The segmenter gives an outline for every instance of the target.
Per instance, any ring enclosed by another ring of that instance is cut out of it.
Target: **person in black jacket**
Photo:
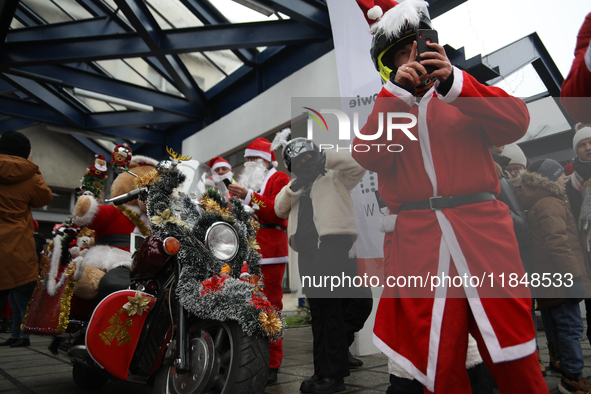
[[[589,258],[591,254],[591,249],[589,241],[591,234],[589,223],[591,223],[591,182],[588,182],[591,177],[591,127],[580,123],[574,128],[577,130],[573,140],[573,149],[577,156],[572,161],[574,172],[569,178],[566,185],[566,194],[576,223],[579,231],[586,260],[585,263],[589,266]],[[587,337],[591,342],[591,323],[590,318],[591,300],[585,299],[585,305],[587,313],[586,319],[587,321]]]

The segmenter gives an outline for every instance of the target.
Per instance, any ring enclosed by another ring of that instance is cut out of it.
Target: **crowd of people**
[[[313,141],[302,138],[284,139],[276,145],[261,137],[246,146],[244,171],[236,178],[229,161],[217,156],[210,161],[212,185],[224,181],[230,194],[255,208],[260,228],[257,234],[265,296],[278,311],[283,309],[283,277],[289,260],[288,245],[297,253],[300,276],[357,275],[358,266],[350,251],[358,236],[351,194],[368,169],[379,176],[379,195],[396,221],[384,238],[385,275],[412,277],[417,275],[482,276],[494,272],[495,293],[487,293],[475,287],[438,287],[426,296],[416,297],[411,290],[398,287],[384,287],[374,324],[374,344],[388,357],[391,384],[387,393],[445,393],[492,392],[492,379],[478,383],[472,369],[478,365],[490,374],[501,393],[549,393],[536,336],[536,310],[540,311],[550,354],[550,368],[561,372],[560,393],[591,393],[590,379],[583,375],[583,355],[580,341],[585,333],[579,304],[584,301],[587,312],[587,337],[591,341],[591,268],[591,119],[588,107],[591,90],[591,13],[586,19],[578,37],[575,60],[564,85],[562,104],[577,122],[572,146],[574,159],[566,167],[549,157],[531,162],[515,142],[526,133],[530,119],[526,103],[499,88],[483,85],[469,74],[452,65],[441,45],[428,42],[431,51],[418,54],[416,31],[433,29],[424,1],[357,0],[374,36],[370,54],[384,84],[360,136],[374,136],[389,112],[410,113],[420,120],[410,131],[418,141],[396,154],[379,148],[380,143],[399,143],[397,135],[383,133],[368,152],[321,151]],[[20,325],[37,279],[38,265],[31,208],[49,204],[53,197],[32,157],[31,143],[22,133],[9,131],[0,136],[0,253],[3,257],[0,291],[1,306],[9,297],[13,321],[11,335],[0,346],[29,346],[30,342]],[[347,286],[329,294],[318,288],[306,288],[312,319],[314,374],[300,384],[301,393],[332,393],[346,390],[344,378],[363,363],[348,352],[355,333],[363,327],[372,309],[373,300],[367,288]],[[269,384],[276,382],[283,357],[282,341],[270,342]],[[508,276],[551,281],[549,286],[507,286],[498,278]],[[277,170],[276,149],[281,147],[284,164],[292,176]],[[358,135],[352,143],[365,141]]]

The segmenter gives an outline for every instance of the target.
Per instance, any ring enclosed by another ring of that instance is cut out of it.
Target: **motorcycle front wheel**
[[[267,382],[269,362],[269,346],[268,339],[259,335],[250,336],[243,332],[237,322],[231,321],[224,322],[211,320],[198,320],[190,326],[188,333],[189,352],[188,350],[189,373],[178,374],[174,365],[162,365],[157,373],[154,384],[154,394],[195,394],[199,393],[226,394],[236,393],[249,394],[263,393]]]

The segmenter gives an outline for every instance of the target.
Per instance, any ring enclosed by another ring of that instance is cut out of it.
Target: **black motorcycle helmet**
[[[310,140],[302,137],[298,137],[293,139],[287,143],[283,150],[282,155],[284,162],[284,164],[288,171],[293,172],[291,167],[292,163],[296,163],[307,153],[311,153],[315,162],[317,156],[318,158],[319,149],[316,144]]]
[[[416,27],[408,25],[399,33],[394,33],[386,31],[379,31],[374,34],[370,50],[370,54],[375,67],[380,74],[384,83],[388,81],[392,73],[396,73],[397,68],[394,66],[393,59],[395,53],[401,48],[415,40],[416,33],[418,29],[433,29],[431,21],[426,11],[418,11],[419,23]]]

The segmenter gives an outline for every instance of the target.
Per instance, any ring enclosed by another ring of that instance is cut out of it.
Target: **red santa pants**
[[[283,308],[283,288],[282,283],[286,265],[286,263],[281,263],[279,264],[269,264],[261,265],[261,272],[264,277],[264,294],[270,303],[280,312]],[[278,342],[270,342],[270,368],[280,368],[283,356],[282,338]]]
[[[435,380],[435,393],[471,393],[470,381],[465,367],[468,330],[476,340],[481,356],[488,369],[496,380],[500,393],[549,393],[548,387],[541,373],[535,352],[525,357],[512,361],[493,364],[479,329],[469,307],[467,298],[448,298],[446,302],[441,331],[441,335],[437,365],[437,372]],[[465,316],[468,316],[468,324],[458,324],[458,322],[465,321]],[[431,393],[425,387],[423,393]]]

